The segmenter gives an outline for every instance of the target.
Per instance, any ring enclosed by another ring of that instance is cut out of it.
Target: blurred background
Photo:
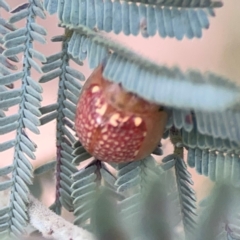
[[[202,71],[211,71],[229,78],[235,82],[240,83],[240,27],[239,29],[240,17],[239,13],[240,5],[240,0],[229,0],[224,2],[224,6],[216,11],[216,16],[210,18],[210,26],[208,30],[203,30],[203,38],[190,40],[185,38],[181,41],[169,38],[163,39],[157,35],[146,39],[140,36],[136,37],[131,36],[127,37],[122,34],[116,35],[110,34],[109,37],[123,43],[131,49],[160,64],[171,66],[178,65],[184,70],[191,68],[198,69]],[[28,134],[31,138],[38,146],[36,153],[36,160],[31,162],[35,168],[41,165],[45,162],[55,159],[56,148],[55,147],[55,122],[50,123],[39,128],[41,133],[40,135]],[[58,21],[55,15],[51,16],[47,15],[47,20],[37,19],[37,22],[46,28],[48,32],[47,41],[47,45],[34,44],[37,50],[48,56],[59,51],[62,45],[50,41],[52,37],[63,33],[63,29],[57,27]],[[195,184],[194,189],[196,190],[198,200],[201,200],[207,193],[212,185],[209,179],[197,174],[194,169],[188,169],[192,173]],[[41,85],[44,90],[42,105],[43,106],[56,102],[57,96],[56,92],[58,83],[57,79]],[[51,174],[41,179],[43,190],[43,199],[46,205],[50,205],[53,200],[55,192],[54,184],[46,185],[46,182],[53,182],[53,174]],[[5,166],[11,163],[13,158],[13,149],[0,154],[0,167]],[[25,2],[24,0],[7,0],[12,9]],[[170,142],[164,141],[163,144],[164,156],[172,150]],[[90,75],[91,71],[86,64],[80,70],[85,74],[86,78]],[[13,139],[14,134],[0,136],[0,142]],[[37,82],[40,75],[36,72],[32,71],[32,76]],[[6,18],[10,15],[1,9],[1,16]],[[8,114],[15,112],[18,108],[11,108]],[[21,70],[21,61],[17,66]],[[18,27],[23,26],[24,22],[21,22]],[[16,87],[21,86],[17,82]]]

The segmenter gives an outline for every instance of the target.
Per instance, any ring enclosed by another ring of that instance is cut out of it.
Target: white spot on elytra
[[[96,112],[100,115],[102,116],[102,114],[103,116],[106,111],[107,109],[107,104],[105,104],[100,108],[96,109]]]
[[[103,133],[107,132],[107,128],[106,127],[102,129],[102,133]]]
[[[118,120],[120,115],[117,113],[113,115],[112,115],[109,121],[109,122],[112,126],[116,127],[118,124],[117,120]]]
[[[94,93],[100,91],[100,87],[96,86],[95,85],[92,89],[92,93]]]
[[[91,137],[92,133],[90,132],[88,132],[87,137]]]
[[[134,119],[134,123],[137,128],[142,122],[142,118],[138,117],[135,117]]]
[[[107,140],[108,138],[108,136],[107,135],[103,135],[102,139],[103,137],[103,140]]]

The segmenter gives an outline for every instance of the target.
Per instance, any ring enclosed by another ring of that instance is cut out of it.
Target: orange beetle
[[[149,155],[155,149],[161,138],[167,121],[167,112],[159,110],[161,106],[151,103],[132,93],[125,91],[121,85],[116,83],[110,82],[102,77],[103,66],[99,65],[93,72],[86,82],[81,92],[77,106],[75,122],[76,133],[80,141],[85,148],[91,155],[100,160],[108,162],[114,162],[118,163],[139,160]]]

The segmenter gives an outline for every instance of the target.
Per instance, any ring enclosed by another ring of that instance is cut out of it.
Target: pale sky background
[[[216,17],[210,19],[210,28],[203,31],[203,38],[190,40],[184,38],[181,42],[171,38],[163,39],[157,35],[146,39],[141,37],[127,37],[122,34],[116,35],[111,35],[112,38],[124,43],[130,48],[155,61],[159,64],[167,64],[168,66],[179,65],[184,71],[188,68],[197,68],[203,71],[211,71],[225,76],[240,84],[240,69],[239,65],[240,59],[240,17],[239,13],[240,5],[240,0],[229,0],[224,2],[224,7],[216,10]],[[32,162],[34,166],[38,166],[44,161],[48,161],[55,158],[55,126],[53,121],[52,123],[39,128],[41,132],[41,135],[30,134],[31,138],[39,145],[36,153],[36,160]],[[46,28],[49,34],[47,38],[48,45],[43,46],[36,43],[36,49],[48,56],[60,50],[60,45],[55,43],[50,42],[51,37],[57,35],[61,34],[63,30],[57,27],[58,21],[55,16],[48,16],[46,20],[38,19],[38,22]],[[58,83],[57,79],[42,85],[44,89],[42,107],[57,100],[56,89]],[[196,188],[200,197],[205,194],[206,186],[210,185],[208,178],[196,175],[190,168],[191,173],[193,173],[196,184]],[[0,166],[4,166],[8,164],[12,161],[13,150],[10,150],[0,154]],[[21,0],[8,0],[8,3],[13,7],[25,2]],[[13,134],[0,136],[0,142],[11,139],[15,136]],[[88,78],[90,71],[86,65],[80,69]],[[33,79],[38,80],[39,76],[36,72],[33,72]],[[2,17],[7,15],[2,10]],[[14,112],[15,108],[10,111]]]

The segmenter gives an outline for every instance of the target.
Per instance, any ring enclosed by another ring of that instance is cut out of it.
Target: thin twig
[[[56,214],[50,210],[46,207],[40,202],[32,196],[29,196],[30,204],[29,202],[29,207],[28,211],[30,220],[30,224],[42,233],[43,237],[50,239],[63,240],[96,240],[96,239],[92,234],[87,231],[72,224]]]

